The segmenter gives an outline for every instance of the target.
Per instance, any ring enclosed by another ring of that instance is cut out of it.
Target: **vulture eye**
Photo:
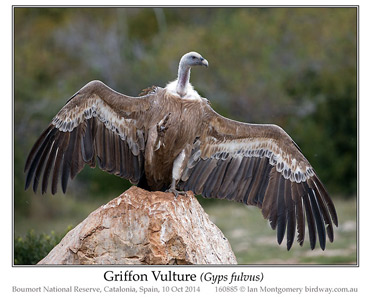
[[[190,57],[193,59],[196,59],[196,57],[194,56]]]

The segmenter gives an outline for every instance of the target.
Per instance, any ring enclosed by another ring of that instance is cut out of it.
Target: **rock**
[[[186,196],[180,195],[175,199],[174,194],[159,192],[149,192],[137,187],[131,187],[128,191],[92,212],[87,218],[67,234],[55,248],[42,260],[37,264],[180,264],[237,264],[236,259],[227,240],[219,229],[209,219],[192,192],[188,192]]]

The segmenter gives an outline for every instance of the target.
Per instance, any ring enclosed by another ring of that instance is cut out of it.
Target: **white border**
[[[283,4],[272,1],[259,1],[258,5],[286,5],[290,6],[305,5],[359,5],[360,36],[359,49],[360,58],[359,101],[359,145],[359,154],[360,158],[359,167],[359,193],[360,203],[359,213],[361,234],[366,235],[359,239],[360,248],[359,267],[346,268],[342,267],[314,268],[302,267],[279,267],[275,268],[258,267],[248,268],[244,267],[216,268],[204,267],[195,268],[189,267],[175,268],[171,267],[161,268],[165,271],[170,270],[186,273],[209,271],[215,274],[222,274],[232,272],[258,273],[263,272],[265,277],[264,284],[271,287],[278,286],[329,286],[336,287],[340,286],[357,287],[360,292],[369,292],[368,283],[368,274],[370,257],[368,250],[370,245],[369,234],[370,222],[369,218],[370,204],[369,192],[365,188],[369,174],[366,170],[370,167],[370,161],[367,157],[370,135],[368,129],[369,107],[370,94],[366,88],[370,83],[370,30],[370,4],[366,1],[325,1],[313,1],[307,3],[296,1],[287,1]],[[17,3],[2,1],[1,6],[1,34],[3,41],[1,57],[2,73],[2,108],[1,125],[3,134],[8,141],[3,141],[1,150],[2,162],[1,180],[2,198],[2,210],[1,221],[3,228],[2,234],[5,238],[1,245],[1,263],[2,281],[1,292],[11,293],[11,286],[15,285],[22,286],[67,286],[75,284],[81,286],[106,286],[107,282],[103,278],[103,274],[108,268],[71,267],[59,268],[39,268],[11,267],[12,247],[11,213],[12,209],[11,199],[12,191],[12,167],[11,136],[12,111],[11,100],[12,96],[11,57],[12,23],[11,16],[12,10],[11,5],[51,5],[50,1],[40,1],[36,3],[29,1]],[[214,1],[211,3],[203,2],[207,5],[250,5],[255,3],[247,2],[230,2]],[[142,1],[138,0],[134,5],[175,5],[168,1],[158,2]],[[214,292],[212,286],[204,286],[201,295]],[[179,3],[180,5],[201,5],[200,1],[190,1]],[[119,1],[110,1],[109,5],[117,5],[130,4]],[[79,1],[79,5],[93,5],[93,1]],[[148,271],[148,268],[129,268],[139,272]],[[65,1],[62,5],[77,5],[72,1]],[[114,271],[128,270],[124,267],[114,267]],[[159,286],[156,282],[143,284],[145,286]],[[77,296],[91,296],[91,293],[81,293]],[[231,292],[227,294],[218,293],[219,296],[231,296]],[[353,294],[346,294],[343,296],[353,296]],[[165,296],[174,294],[160,294]],[[119,295],[115,292],[114,297]],[[67,296],[66,292],[63,296]]]

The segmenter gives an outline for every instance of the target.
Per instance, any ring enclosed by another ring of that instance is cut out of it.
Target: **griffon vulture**
[[[151,190],[169,190],[176,196],[190,190],[207,198],[225,198],[261,208],[264,218],[268,219],[272,228],[277,230],[277,240],[280,245],[286,232],[287,249],[291,249],[297,229],[297,239],[300,245],[304,243],[306,219],[311,249],[315,247],[317,235],[321,249],[325,249],[326,233],[331,243],[334,237],[333,226],[338,224],[337,216],[333,202],[310,164],[295,143],[285,131],[276,125],[241,123],[221,116],[212,109],[207,99],[201,97],[189,83],[191,66],[208,66],[208,61],[196,52],[189,52],[181,58],[178,71],[178,78],[163,88],[154,86],[139,97],[129,97],[113,90],[100,81],[91,81],[71,97],[34,144],[25,165],[26,179],[25,189],[32,185],[35,193],[40,182],[42,194],[46,191],[50,179],[52,194],[56,193],[58,181],[61,181],[62,191],[66,191],[68,180],[74,178],[86,164],[93,168],[96,163],[103,170],[129,180],[140,187]]]

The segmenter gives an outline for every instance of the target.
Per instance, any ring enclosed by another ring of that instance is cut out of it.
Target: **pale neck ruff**
[[[185,93],[182,97],[177,91],[178,81],[178,79],[176,80],[171,82],[166,85],[165,89],[170,93],[175,96],[177,96],[181,98],[182,99],[197,100],[201,100],[201,97],[196,90],[194,90],[193,86],[188,82],[185,89]]]

